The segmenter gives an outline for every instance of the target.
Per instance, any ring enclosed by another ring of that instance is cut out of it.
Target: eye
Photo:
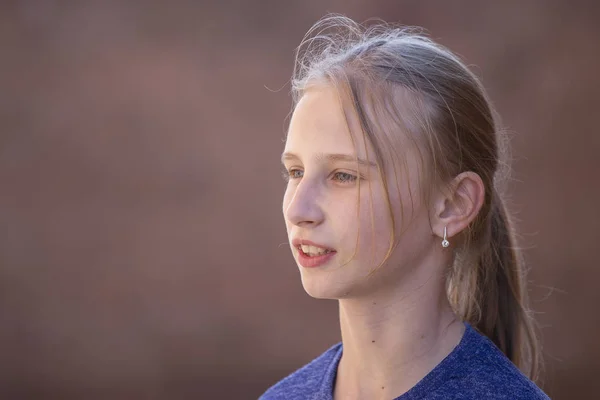
[[[341,183],[353,183],[357,180],[357,176],[354,175],[346,172],[337,172],[333,175],[333,179],[336,180]]]
[[[290,168],[292,169],[285,169],[282,171],[282,175],[284,179],[284,180],[288,181],[292,179],[298,179],[302,177],[303,175],[303,171],[299,169],[295,168]]]

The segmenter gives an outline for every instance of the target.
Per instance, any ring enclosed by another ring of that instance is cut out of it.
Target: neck
[[[341,299],[339,303],[340,321],[343,346],[343,355],[338,368],[335,392],[335,398],[395,398],[409,390],[447,356],[459,342],[464,331],[464,326],[454,313],[447,299],[443,274],[432,275],[430,271],[423,271],[419,277],[416,273],[409,287],[396,287],[379,291],[375,294],[355,298]]]

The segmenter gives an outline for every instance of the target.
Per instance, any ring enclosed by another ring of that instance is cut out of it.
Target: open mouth
[[[313,268],[322,266],[331,263],[337,252],[332,248],[325,245],[321,245],[306,239],[301,239],[297,238],[292,240],[292,245],[297,251],[296,259],[299,265],[305,268]]]
[[[335,252],[334,250],[326,249],[314,246],[308,245],[301,245],[297,246],[297,248],[304,256],[311,257],[316,257],[328,254]]]

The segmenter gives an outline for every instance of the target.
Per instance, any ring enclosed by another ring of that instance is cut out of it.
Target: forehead
[[[285,151],[298,152],[331,152],[351,154],[356,154],[360,157],[368,154],[372,157],[368,144],[366,149],[363,138],[355,113],[349,111],[348,106],[344,107],[338,91],[334,87],[327,85],[322,85],[317,87],[313,87],[304,93],[293,112],[286,141]]]

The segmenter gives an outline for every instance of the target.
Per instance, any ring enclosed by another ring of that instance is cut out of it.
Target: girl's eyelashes
[[[346,172],[337,172],[333,174],[333,179],[336,180],[341,183],[354,183],[358,178],[357,176]]]
[[[294,168],[290,168],[292,169],[288,170],[288,179],[297,179],[302,178],[304,171]]]
[[[339,183],[348,184],[355,183],[359,178],[358,176],[351,173],[338,171],[339,172],[335,172],[331,175],[331,179]],[[304,174],[303,170],[296,168],[292,168],[288,169],[284,169],[282,172],[282,175],[285,181],[288,181],[302,178]]]
[[[295,168],[291,168],[289,169],[283,169],[282,171],[282,175],[285,181],[288,181],[292,179],[297,179],[302,177],[303,173],[303,171],[299,169]]]

